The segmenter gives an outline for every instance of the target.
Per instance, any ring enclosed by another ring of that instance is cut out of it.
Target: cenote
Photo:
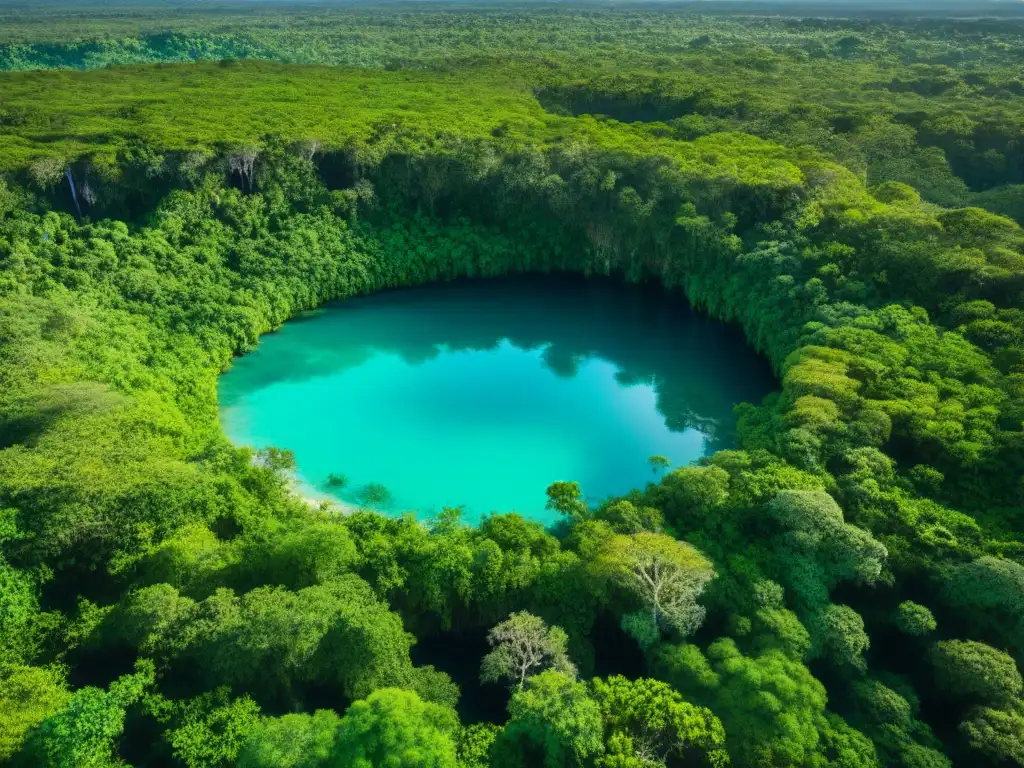
[[[236,361],[219,382],[221,421],[233,441],[259,448],[274,446],[294,451],[301,493],[396,514],[410,510],[427,519],[447,507],[462,506],[464,521],[475,522],[485,513],[514,511],[547,524],[555,518],[545,507],[545,488],[556,480],[576,480],[590,501],[621,493],[655,479],[647,458],[659,454],[680,466],[734,443],[736,403],[758,401],[776,385],[767,362],[746,345],[741,331],[692,311],[680,295],[612,280],[565,276],[534,276],[448,283],[381,293],[332,304],[298,317],[262,339],[257,349]]]

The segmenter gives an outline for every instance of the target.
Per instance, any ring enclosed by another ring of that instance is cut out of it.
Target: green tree
[[[844,522],[842,511],[833,498],[823,491],[801,490],[782,490],[768,503],[768,510],[782,530],[773,540],[776,551],[767,565],[773,576],[785,586],[793,608],[804,621],[811,635],[816,654],[829,653],[835,659],[860,665],[858,659],[868,642],[859,618],[851,609],[830,605],[829,592],[841,581],[851,580],[860,583],[873,584],[880,578],[887,555],[887,549],[868,532]]]
[[[351,705],[337,727],[335,743],[327,764],[339,768],[373,768],[384,765],[396,768],[457,768],[455,741],[458,729],[458,720],[453,710],[445,706],[423,702],[414,692],[384,688]]]
[[[65,670],[59,666],[37,667],[14,665],[0,671],[0,762],[11,758],[20,747],[26,734],[46,718],[63,709],[71,695],[68,691],[64,680]]]
[[[260,726],[260,708],[250,697],[231,698],[228,688],[223,687],[214,691],[179,703],[174,707],[176,711],[176,725],[167,731],[166,736],[176,758],[190,768],[225,768],[236,764],[241,750]]]
[[[116,741],[123,731],[126,709],[139,700],[154,680],[154,668],[152,662],[144,660],[136,664],[136,673],[122,677],[111,684],[108,691],[92,687],[81,688],[73,694],[64,708],[48,716],[28,733],[23,748],[14,761],[15,765],[32,766],[46,765],[56,768],[113,768],[123,763],[115,754]]]
[[[866,662],[862,656],[871,644],[865,629],[862,617],[849,606],[831,604],[813,618],[812,625],[812,654],[817,657],[823,657],[839,665],[848,664],[858,669],[866,669]]]
[[[50,616],[41,612],[38,603],[36,585],[27,572],[11,567],[0,555],[0,664],[21,663],[31,662],[39,650]],[[4,539],[0,531],[0,543]]]
[[[313,521],[289,530],[281,531],[269,541],[261,541],[242,550],[238,572],[244,572],[252,586],[269,585],[285,585],[294,589],[326,583],[353,569],[358,563],[358,553],[347,528],[339,522]]]
[[[664,476],[654,495],[654,505],[663,510],[667,520],[681,531],[688,531],[703,528],[726,502],[729,496],[730,474],[720,467],[687,466],[675,469]]]
[[[929,728],[917,718],[919,708],[917,699],[909,685],[904,681],[898,678],[890,680],[892,687],[878,680],[870,679],[855,681],[851,686],[853,710],[851,722],[866,733],[876,745],[882,765],[928,766],[934,768],[950,768],[951,762],[939,750],[942,745],[934,736]]]
[[[528,685],[515,691],[508,705],[509,719],[494,746],[495,764],[501,766],[534,766],[542,764],[548,768],[563,768],[587,765],[603,753],[602,724],[600,707],[589,695],[586,685],[558,671],[548,670],[531,678]]]
[[[437,669],[432,665],[423,665],[411,669],[406,676],[403,687],[416,693],[425,701],[457,708],[461,693],[459,687],[448,674]]]
[[[600,707],[605,726],[605,754],[600,763],[607,768],[647,768],[654,765],[664,765],[671,757],[692,762],[698,756],[712,766],[724,766],[730,763],[724,747],[726,733],[719,720],[708,709],[691,704],[664,682],[649,679],[631,680],[615,675],[606,680],[596,679],[592,683],[593,697]]]
[[[605,505],[599,509],[596,516],[600,519],[608,522],[618,533],[637,533],[643,531],[659,532],[663,525],[663,519],[659,510],[648,506],[637,506],[628,500],[620,499]]]
[[[826,695],[824,687],[802,663],[773,648],[754,656],[745,656],[730,637],[713,642],[704,655],[694,646],[662,646],[653,657],[654,672],[667,680],[685,696],[707,707],[721,719],[726,735],[726,748],[733,761],[740,765],[814,767],[827,764],[827,755],[843,753],[843,766],[877,768],[878,761],[871,741],[825,709]]]
[[[370,483],[361,487],[357,493],[357,498],[362,506],[370,508],[386,507],[390,504],[392,497],[391,493],[384,485],[377,483]]]
[[[164,659],[177,659],[193,663],[207,684],[244,686],[254,693],[292,703],[294,683],[309,680],[330,681],[348,696],[364,695],[381,686],[407,684],[413,673],[409,653],[413,638],[405,632],[400,618],[389,610],[364,581],[353,574],[344,574],[327,582],[296,591],[264,586],[239,596],[229,589],[219,589],[200,603],[181,596],[166,584],[138,590],[110,619],[111,633]]]
[[[290,714],[275,718],[262,718],[238,754],[237,768],[320,768],[326,764],[332,750],[341,718],[332,710],[318,710],[313,714]]]
[[[286,473],[294,471],[296,466],[294,454],[291,450],[278,448],[272,446],[257,451],[257,458],[260,463],[267,468],[276,473]]]
[[[671,461],[666,457],[662,455],[653,455],[646,460],[648,464],[651,468],[653,473],[657,475],[660,472],[664,472],[671,467]]]
[[[823,570],[824,583],[827,589],[841,580],[854,580],[870,584],[875,582],[880,576],[887,553],[885,547],[866,531],[844,522],[842,510],[830,495],[822,491],[798,490],[786,490],[780,492],[769,504],[769,510],[785,531],[782,537],[783,543],[797,553],[814,558]]]
[[[618,535],[609,540],[599,558],[598,567],[644,606],[654,627],[666,626],[684,636],[696,630],[702,623],[705,611],[696,601],[706,585],[714,576],[712,565],[700,552],[690,545],[663,534],[643,532],[631,535]]]
[[[1024,681],[1013,659],[1005,653],[983,643],[972,641],[950,640],[936,643],[930,653],[930,660],[935,673],[936,685],[950,697],[963,700],[967,702],[999,707],[1014,704],[1024,691]]]
[[[945,595],[950,605],[971,624],[990,638],[1013,650],[1019,661],[1024,661],[1024,566],[1009,559],[985,556],[954,568],[946,583]]]
[[[925,606],[909,601],[904,601],[899,604],[895,616],[896,626],[904,633],[914,636],[924,636],[933,632],[937,628],[937,624],[931,611]]]
[[[582,499],[582,492],[578,483],[559,481],[549,485],[546,492],[548,499],[545,507],[565,516],[571,521],[584,520],[588,514],[588,507]]]
[[[501,729],[500,727],[491,723],[479,723],[464,727],[460,730],[457,747],[457,755],[459,768],[490,768],[492,747]]]
[[[966,739],[970,747],[994,762],[1020,765],[1024,764],[1024,716],[1019,705],[1013,709],[994,709],[986,707],[979,707],[972,710],[968,718],[960,724],[959,731]]]
[[[567,656],[567,634],[559,627],[549,627],[542,619],[526,612],[517,612],[491,629],[488,634],[488,641],[493,649],[482,660],[480,677],[483,682],[495,682],[506,680],[520,690],[528,678],[550,668],[570,676],[575,676],[575,668]]]

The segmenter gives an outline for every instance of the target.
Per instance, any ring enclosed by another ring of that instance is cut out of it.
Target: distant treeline
[[[511,74],[520,87],[532,87],[545,108],[563,114],[592,114],[620,120],[664,123],[663,135],[685,140],[720,131],[744,131],[790,146],[809,145],[827,153],[872,184],[895,180],[915,187],[926,200],[949,207],[973,204],[1020,220],[1024,219],[1024,151],[1019,138],[1024,132],[1024,22],[990,19],[853,18],[726,15],[642,8],[556,7],[403,5],[384,9],[340,5],[299,6],[292,13],[273,3],[243,12],[231,5],[194,14],[172,7],[165,13],[143,3],[126,17],[116,11],[23,11],[0,24],[0,68],[14,70],[46,68],[92,69],[148,63],[246,59],[441,72],[486,84]],[[37,133],[41,142],[51,143],[65,103],[38,90],[36,80],[7,81],[0,107],[0,136]],[[140,80],[135,90],[149,94],[111,111],[101,107],[112,98],[99,79],[74,86],[96,89],[89,109],[98,118],[146,118],[142,111],[164,88]],[[111,134],[145,132],[147,127],[122,124],[101,129]],[[253,127],[255,135],[276,129],[271,124]]]

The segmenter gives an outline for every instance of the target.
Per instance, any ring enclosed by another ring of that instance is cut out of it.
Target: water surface
[[[646,459],[658,453],[680,466],[734,442],[734,404],[759,400],[775,386],[768,364],[745,345],[741,332],[691,311],[681,296],[611,281],[568,277],[531,277],[448,283],[357,298],[302,315],[261,340],[258,349],[236,361],[219,383],[222,424],[233,441],[259,448],[272,445],[294,451],[304,494],[398,513],[407,509],[429,518],[446,506],[464,506],[464,519],[473,522],[485,513],[515,511],[549,524],[555,517],[544,509],[546,486],[556,480],[578,480],[588,498],[595,500],[642,485],[656,477]],[[330,475],[344,476],[345,486],[329,485]]]

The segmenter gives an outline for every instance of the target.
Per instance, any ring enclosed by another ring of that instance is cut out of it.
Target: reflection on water
[[[258,350],[238,360],[220,382],[221,421],[232,440],[260,447],[270,444],[295,451],[301,477],[308,487],[350,503],[366,503],[395,511],[412,508],[431,515],[443,505],[466,505],[468,520],[488,511],[518,511],[548,523],[543,490],[553,480],[579,480],[588,495],[599,497],[622,492],[653,478],[645,459],[658,452],[680,465],[733,443],[735,403],[760,400],[775,385],[767,363],[747,348],[739,331],[692,312],[680,297],[610,281],[567,277],[532,277],[453,283],[385,293],[335,304],[302,316],[262,340]],[[329,475],[344,476],[344,486],[326,487]],[[388,490],[385,502],[376,483]]]

